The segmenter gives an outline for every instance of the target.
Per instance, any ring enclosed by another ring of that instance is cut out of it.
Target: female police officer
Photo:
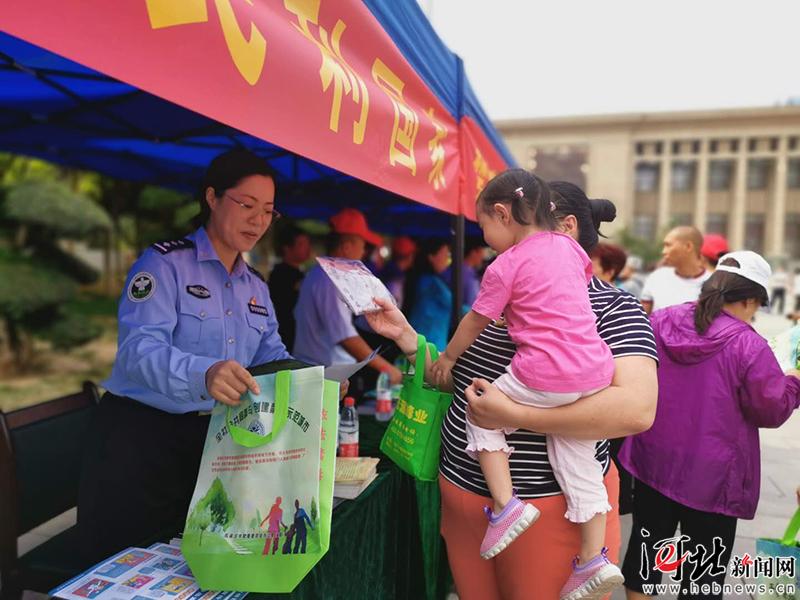
[[[83,473],[78,504],[78,529],[85,560],[99,559],[125,547],[167,538],[181,530],[196,478],[211,409],[216,401],[235,406],[245,390],[258,391],[256,382],[244,367],[290,357],[280,338],[269,292],[262,275],[246,264],[241,254],[252,249],[278,214],[274,209],[275,177],[267,163],[246,150],[233,150],[216,157],[207,169],[200,199],[202,226],[185,239],[155,244],[144,252],[131,269],[120,302],[118,352],[111,376],[104,384],[108,391],[100,404]]]

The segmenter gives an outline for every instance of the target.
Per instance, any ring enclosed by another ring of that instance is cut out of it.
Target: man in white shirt
[[[674,305],[697,300],[702,286],[711,274],[704,266],[701,256],[703,237],[699,230],[690,226],[681,226],[673,229],[665,236],[662,253],[664,266],[655,270],[647,279],[642,292],[641,301],[645,311],[649,314],[656,310]]]

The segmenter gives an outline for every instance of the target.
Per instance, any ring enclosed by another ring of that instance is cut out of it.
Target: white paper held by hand
[[[370,272],[361,261],[327,257],[318,257],[317,261],[336,287],[341,297],[348,306],[355,316],[359,316],[369,312],[374,312],[381,309],[373,301],[374,297],[385,298],[396,303],[394,298],[382,282]]]

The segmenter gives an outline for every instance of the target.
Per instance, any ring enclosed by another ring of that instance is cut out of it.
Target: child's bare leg
[[[600,513],[593,516],[589,521],[580,524],[582,541],[579,557],[579,564],[583,565],[600,554],[605,542],[606,526],[606,513]]]
[[[512,497],[513,489],[508,457],[508,453],[501,451],[481,451],[477,454],[480,465],[494,502],[493,510],[495,514],[499,514]],[[603,541],[601,537],[601,546]]]

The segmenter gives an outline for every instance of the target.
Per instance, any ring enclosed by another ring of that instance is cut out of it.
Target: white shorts
[[[568,508],[566,518],[572,522],[583,523],[600,513],[605,513],[611,510],[603,480],[602,466],[595,458],[596,440],[586,440],[547,434],[548,457],[556,478],[565,496]],[[582,392],[557,393],[531,389],[519,381],[511,372],[510,366],[505,373],[492,383],[517,403],[543,408],[553,408],[573,403],[580,398],[599,392],[603,388]],[[503,451],[510,455],[513,450],[506,442],[505,434],[515,432],[514,428],[489,430],[474,426],[467,418],[466,429],[468,444],[466,450],[471,457],[477,458],[477,453],[483,451]]]

